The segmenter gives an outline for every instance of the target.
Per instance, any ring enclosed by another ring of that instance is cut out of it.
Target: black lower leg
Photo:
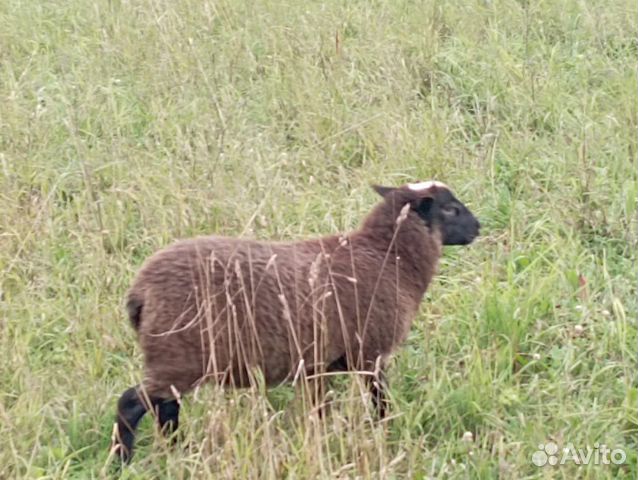
[[[165,400],[159,397],[147,396],[140,390],[139,386],[134,386],[125,391],[120,398],[117,405],[117,434],[114,445],[117,449],[116,451],[122,461],[128,463],[132,456],[135,433],[138,424],[148,410],[152,408],[156,414],[160,429],[165,435],[170,435],[178,428],[180,407],[177,400]]]
[[[329,401],[326,396],[327,381],[329,385],[330,378],[319,377],[308,381],[308,386],[307,391],[310,396],[310,400],[311,404],[318,414],[319,418],[323,418],[326,414],[326,411],[329,407]],[[344,372],[348,370],[348,366],[346,357],[344,354],[343,356],[334,361],[327,366],[326,372],[330,373],[337,372]],[[317,372],[312,373],[317,374]]]
[[[343,355],[329,365],[327,371],[330,372],[344,372],[349,370],[349,369],[348,363],[346,355]]]
[[[180,407],[177,400],[167,400],[169,401],[164,401],[157,404],[157,416],[160,429],[165,435],[169,436],[178,429],[179,423],[179,413]]]
[[[372,397],[373,405],[377,412],[379,419],[385,418],[389,405],[387,397],[387,381],[383,371],[379,371],[369,379],[369,387]]]
[[[117,407],[117,429],[115,443],[116,451],[122,461],[127,463],[131,459],[136,427],[148,409],[146,402],[140,396],[138,392],[138,387],[131,387],[123,393],[118,402]]]

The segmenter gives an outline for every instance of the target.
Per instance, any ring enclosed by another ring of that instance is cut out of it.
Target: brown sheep
[[[383,199],[371,212],[358,230],[341,237],[337,235],[297,242],[268,242],[213,236],[182,240],[154,254],[143,266],[128,294],[127,309],[144,354],[145,374],[141,385],[129,389],[119,398],[114,448],[124,462],[130,460],[136,426],[147,410],[154,409],[161,429],[171,432],[177,428],[179,411],[178,396],[206,381],[236,387],[250,386],[254,369],[259,367],[268,386],[292,380],[300,372],[313,376],[328,371],[356,370],[369,372],[371,396],[381,418],[386,414],[384,368],[388,356],[405,338],[437,266],[443,245],[466,245],[479,234],[480,224],[471,212],[441,182],[424,182],[395,188],[374,186]]]

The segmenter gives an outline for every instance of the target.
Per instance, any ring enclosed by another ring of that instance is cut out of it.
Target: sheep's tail
[[[141,296],[137,292],[131,291],[128,296],[126,304],[126,308],[128,313],[129,319],[135,331],[139,331],[140,326],[141,322],[141,317],[143,306],[143,300]]]

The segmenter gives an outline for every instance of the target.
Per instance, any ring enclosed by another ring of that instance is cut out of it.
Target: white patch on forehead
[[[444,188],[449,190],[449,187],[445,184],[441,182],[433,180],[434,181],[428,181],[416,183],[411,183],[406,186],[411,190],[418,191],[425,190],[429,189],[433,187]]]

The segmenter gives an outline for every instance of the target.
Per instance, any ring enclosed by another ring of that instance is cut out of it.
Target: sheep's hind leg
[[[157,404],[157,416],[160,429],[164,435],[169,436],[177,430],[179,425],[179,413],[180,407],[177,400],[166,400]]]
[[[128,463],[132,457],[136,427],[148,410],[152,408],[156,412],[160,428],[165,435],[171,435],[178,427],[179,407],[177,400],[166,400],[160,397],[145,395],[138,385],[128,389],[123,393],[118,402],[116,419],[117,429],[115,441],[113,446],[122,462]]]
[[[142,418],[148,410],[147,403],[140,397],[137,386],[128,389],[122,394],[117,404],[117,413],[116,418],[117,428],[116,435],[113,446],[121,461],[127,463],[131,460],[136,428]]]

